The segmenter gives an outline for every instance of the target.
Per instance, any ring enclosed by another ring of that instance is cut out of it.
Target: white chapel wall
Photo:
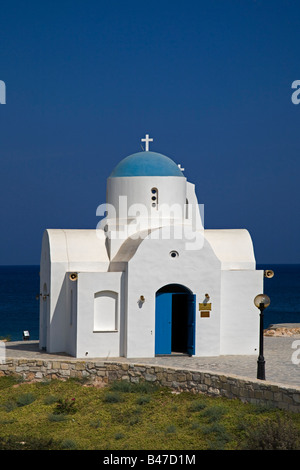
[[[96,272],[82,272],[78,274],[77,289],[77,306],[78,310],[77,317],[77,344],[76,357],[119,357],[122,353],[122,334],[120,326],[123,324],[124,309],[121,299],[124,295],[123,288],[123,273],[117,272],[98,273]]]
[[[126,353],[127,357],[155,357],[155,303],[157,290],[166,285],[175,283],[183,285],[196,295],[196,355],[218,355],[220,350],[220,263],[207,242],[199,251],[185,250],[185,240],[175,240],[161,239],[155,240],[145,239],[140,245],[135,255],[128,263],[127,277],[128,287],[128,292],[126,308],[127,312]],[[200,318],[198,304],[204,300],[207,291],[211,297],[213,308],[210,318]],[[173,259],[170,255],[171,250],[176,250],[179,254],[178,258]],[[141,294],[145,299],[144,303],[139,302]],[[158,231],[162,237],[163,229]]]
[[[263,292],[263,271],[257,270],[230,270],[228,271],[222,271],[221,308],[221,347],[220,352],[222,355],[231,354],[245,354],[249,355],[253,354],[258,355],[259,325],[259,311],[254,304],[254,299],[256,295]]]

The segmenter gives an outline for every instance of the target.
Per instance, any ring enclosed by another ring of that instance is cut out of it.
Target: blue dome
[[[143,151],[131,155],[123,159],[116,166],[110,175],[110,177],[124,177],[147,176],[174,176],[185,177],[176,163],[170,158],[158,153],[149,151]]]

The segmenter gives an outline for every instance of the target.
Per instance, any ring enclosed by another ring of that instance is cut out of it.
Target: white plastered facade
[[[64,352],[78,358],[105,358],[125,356],[131,358],[155,357],[156,351],[156,337],[159,333],[156,326],[156,293],[167,285],[180,285],[195,296],[196,301],[193,356],[205,356],[258,354],[259,316],[253,301],[256,295],[263,292],[263,271],[257,270],[251,237],[247,230],[205,230],[194,187],[184,176],[137,176],[108,178],[107,195],[108,212],[97,228],[89,230],[47,229],[43,235],[40,269],[40,348],[46,349],[49,353]],[[129,208],[138,203],[149,212],[129,213],[120,207],[120,196],[125,197]],[[159,216],[161,207],[175,205],[183,210],[176,211],[169,217]],[[158,204],[153,208],[149,195],[152,188],[158,188]],[[211,309],[202,316],[207,293]],[[75,280],[71,280],[71,274],[75,274]]]

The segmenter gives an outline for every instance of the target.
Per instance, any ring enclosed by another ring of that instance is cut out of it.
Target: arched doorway
[[[173,352],[184,353],[191,355],[195,354],[195,309],[196,305],[195,296],[189,289],[184,286],[177,284],[170,284],[163,287],[156,292],[155,329],[155,355],[170,354]]]

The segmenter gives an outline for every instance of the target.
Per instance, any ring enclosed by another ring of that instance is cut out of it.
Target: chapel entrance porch
[[[170,284],[163,287],[156,292],[155,325],[155,355],[168,355],[172,353],[182,353],[190,355],[195,355],[195,315],[196,305],[195,296],[187,287],[177,284]]]

